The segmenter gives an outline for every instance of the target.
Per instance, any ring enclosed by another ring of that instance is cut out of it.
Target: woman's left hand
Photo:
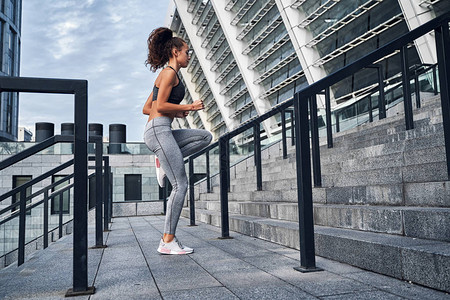
[[[182,111],[184,112],[179,112],[175,114],[175,117],[178,118],[184,118],[190,113],[187,111]]]

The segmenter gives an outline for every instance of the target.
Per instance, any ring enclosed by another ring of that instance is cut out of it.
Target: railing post
[[[372,100],[371,95],[367,96],[368,101],[368,105],[369,121],[370,123],[373,122],[373,114],[372,109],[373,111]]]
[[[295,128],[294,130],[295,126],[294,113],[292,110],[289,111],[291,123],[291,145],[294,146],[295,144]]]
[[[88,287],[88,270],[87,266],[88,260],[88,245],[87,216],[88,212],[87,205],[87,198],[88,156],[87,149],[88,133],[87,126],[88,122],[87,115],[88,106],[87,97],[87,81],[83,81],[83,84],[79,84],[75,89],[75,97],[74,121],[75,125],[74,136],[74,189],[73,244],[73,287],[67,291],[66,296],[71,296],[89,294],[95,293],[95,287]]]
[[[300,266],[293,269],[303,272],[321,271],[321,269],[316,267],[315,262],[314,227],[313,217],[312,194],[311,169],[308,115],[308,99],[301,98],[297,92],[294,97],[294,102],[296,142],[296,161],[297,183],[298,208],[299,214],[300,259]]]
[[[221,215],[221,232],[222,234],[220,238],[225,239],[230,238],[229,231],[229,224],[228,201],[229,177],[229,138],[226,134],[219,138],[219,165],[220,191]]]
[[[108,186],[109,200],[109,210],[108,223],[111,223],[111,221],[113,213],[113,196],[112,198],[113,192],[113,175],[111,171],[111,166],[109,166],[108,169],[109,187]]]
[[[190,211],[190,226],[196,226],[195,221],[195,206],[194,179],[194,159],[190,156],[188,160],[189,176],[189,191]]]
[[[43,239],[43,247],[44,249],[48,247],[48,227],[49,215],[48,208],[49,210],[48,203],[49,198],[48,195],[48,190],[46,187],[44,194],[44,205],[43,220],[44,218],[43,231],[44,234]]]
[[[378,105],[379,109],[379,120],[386,118],[386,109],[385,102],[384,83],[384,71],[383,67],[380,63],[377,68],[378,73],[379,89]]]
[[[282,134],[282,151],[283,159],[286,159],[287,157],[287,144],[286,125],[286,121],[285,110],[282,110],[281,113]]]
[[[104,192],[103,197],[104,201],[103,202],[104,206],[103,231],[105,232],[109,231],[109,227],[110,205],[110,198],[109,187],[110,183],[108,169],[109,171],[109,157],[104,155],[103,159],[104,163],[103,172],[103,190]]]
[[[330,93],[330,89],[329,87],[325,89],[325,101],[326,119],[327,139],[327,147],[332,149],[333,145],[333,135],[332,130],[331,111],[331,106]]]
[[[318,127],[317,104],[316,95],[309,97],[310,116],[311,124],[311,131],[312,147],[313,165],[314,187],[321,187],[321,176],[320,155],[319,136]]]
[[[254,132],[254,155],[256,171],[256,179],[257,191],[261,191],[262,189],[262,172],[261,151],[261,147],[260,128],[260,124],[258,123],[256,124],[255,124],[253,128]]]
[[[438,94],[437,79],[437,73],[436,69],[437,67],[435,64],[433,67],[433,79],[434,91],[434,95],[437,95]]]
[[[336,118],[335,124],[336,128],[336,132],[340,132],[340,128],[339,117],[339,111],[336,111],[335,114],[335,120]]]
[[[103,179],[102,175],[103,163],[103,147],[102,136],[91,136],[91,141],[95,143],[95,176],[96,192],[95,215],[95,225],[96,239],[96,243],[94,248],[104,248],[107,246],[103,244],[103,228],[102,224],[103,210]]]
[[[415,70],[414,75],[415,86],[416,102],[416,108],[420,108],[421,106],[420,90],[419,83],[419,77],[417,71],[418,70]]]
[[[210,151],[208,150],[205,155],[206,155],[206,171],[207,189],[207,193],[211,193],[211,186],[210,169]]]
[[[444,25],[436,29],[435,32],[436,45],[438,62],[441,103],[442,107],[443,122],[445,145],[447,165],[447,173],[450,180],[450,40],[448,23],[445,23]]]
[[[408,51],[407,44],[401,48],[400,53],[401,60],[402,78],[403,92],[403,96],[405,115],[406,130],[414,129],[413,116],[412,104],[411,95],[410,83],[409,68],[408,55]]]
[[[59,239],[62,238],[63,234],[63,208],[62,210],[63,202],[63,198],[62,193],[59,193],[58,196],[59,208],[58,217],[59,221],[58,232],[58,237]]]
[[[20,203],[19,208],[19,231],[18,252],[18,266],[22,265],[24,263],[25,251],[25,239],[26,227],[25,229],[26,223],[26,189],[22,188],[20,192],[20,200],[19,198]]]

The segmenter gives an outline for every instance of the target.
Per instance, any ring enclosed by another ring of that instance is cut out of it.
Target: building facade
[[[20,58],[21,36],[21,22],[22,0],[0,0],[0,76],[19,76],[20,72]],[[0,102],[0,141],[16,141],[18,136],[18,112],[19,98],[18,93],[1,93]]]
[[[440,0],[421,1],[405,0],[266,0],[229,0],[225,1],[205,0],[174,0],[168,10],[167,25],[179,36],[185,40],[194,51],[189,64],[181,73],[188,92],[185,100],[188,104],[194,99],[204,99],[206,110],[192,113],[185,119],[176,119],[175,126],[182,128],[204,128],[212,132],[215,139],[252,118],[293,97],[294,93],[349,64],[407,32],[450,10],[450,1]],[[332,107],[341,109],[366,92],[368,87],[377,83],[377,74],[369,70],[331,87]],[[435,64],[434,35],[430,34],[411,45],[408,52],[411,65]],[[398,53],[384,58],[379,64],[383,66],[385,80],[393,77],[400,72],[401,63]],[[268,136],[279,131],[280,120],[275,117],[264,122],[264,130]],[[323,99],[319,99],[319,112],[324,108]]]

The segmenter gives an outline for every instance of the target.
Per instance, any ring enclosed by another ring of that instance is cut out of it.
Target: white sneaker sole
[[[160,166],[160,164],[159,160],[155,155],[155,161],[156,175],[159,186],[162,188],[166,185],[165,184],[164,177],[165,179],[165,174],[161,176],[162,172],[163,172]]]
[[[160,254],[167,255],[183,255],[190,254],[194,252],[193,250],[191,251],[181,251],[179,252],[163,248],[162,249],[158,248],[157,250]]]

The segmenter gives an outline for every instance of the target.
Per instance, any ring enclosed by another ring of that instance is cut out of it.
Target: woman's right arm
[[[150,114],[151,109],[152,105],[153,91],[152,91],[145,104],[144,105],[143,110],[143,114],[148,115]]]
[[[159,85],[159,89],[157,98],[156,103],[156,110],[158,113],[173,114],[179,112],[194,111],[204,109],[203,100],[197,100],[190,104],[186,104],[184,105],[169,103],[168,100],[170,94],[173,86],[176,81],[176,75],[172,72],[164,72],[164,74],[161,73],[162,76]]]

